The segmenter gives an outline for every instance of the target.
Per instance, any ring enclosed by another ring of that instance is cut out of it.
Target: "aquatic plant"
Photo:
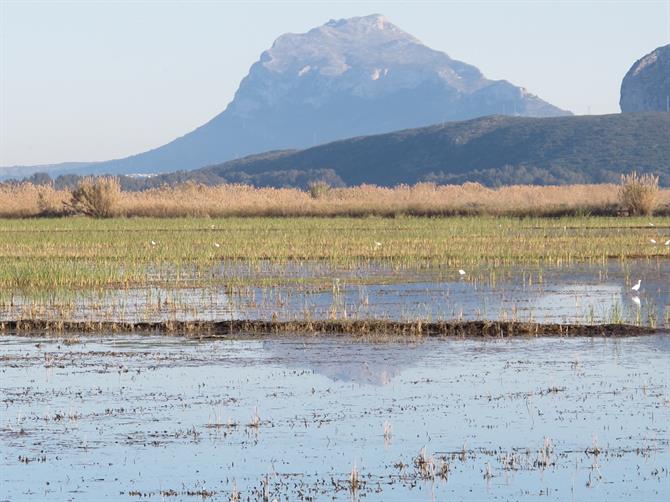
[[[415,467],[419,473],[420,477],[424,479],[434,479],[436,470],[434,457],[432,455],[428,455],[425,446],[420,451],[417,457],[415,457],[414,462]]]
[[[232,487],[230,497],[230,502],[240,502],[240,493],[237,488],[236,480],[234,478],[232,482]]]
[[[577,262],[604,263],[611,259],[625,260],[629,257],[670,257],[670,246],[649,245],[648,238],[651,232],[647,219],[590,218],[534,219],[455,217],[435,220],[419,218],[379,219],[318,218],[302,219],[253,218],[216,220],[202,219],[118,219],[96,220],[82,218],[17,221],[0,221],[0,287],[10,289],[44,288],[48,290],[103,286],[192,285],[205,283],[238,284],[264,264],[275,266],[279,272],[290,263],[313,268],[325,264],[340,270],[370,270],[382,265],[390,270],[432,268],[440,270],[465,268],[471,271],[465,281],[478,281],[477,268],[499,270],[502,266],[521,265],[568,267]],[[246,268],[248,273],[223,276],[218,272],[222,263]],[[378,250],[373,247],[374,238],[383,238],[384,246]],[[656,218],[657,226],[670,226],[670,219]],[[317,280],[332,283],[332,274],[322,274]],[[525,282],[536,282],[527,272]],[[223,243],[220,248],[213,247],[214,241]]]
[[[213,318],[226,319],[237,313],[253,312],[259,317],[276,321],[365,319],[377,314],[368,284],[382,285],[425,278],[434,283],[455,281],[476,290],[509,284],[519,278],[526,289],[536,289],[547,282],[547,270],[568,272],[578,264],[592,268],[602,281],[613,262],[624,269],[629,258],[654,260],[658,267],[670,254],[670,246],[649,244],[650,234],[663,243],[664,227],[670,226],[670,218],[654,218],[652,227],[648,218],[527,219],[478,217],[427,218],[233,218],[217,220],[198,218],[170,219],[139,218],[102,220],[78,217],[65,219],[0,220],[0,312],[4,319],[49,320],[75,320],[86,312],[89,319],[99,321],[172,321]],[[464,311],[446,290],[444,309],[436,314],[430,306],[393,310],[392,318],[431,323],[454,318],[472,319],[472,312]],[[575,316],[565,322],[630,322],[634,313],[619,304],[597,315],[575,303]],[[496,320],[542,321],[542,312],[521,304],[505,305]],[[639,320],[656,325],[669,314],[666,309]],[[328,302],[318,306],[310,301],[324,293]],[[486,314],[485,302],[481,320],[496,318]],[[468,272],[462,278],[457,274],[460,267]],[[307,300],[296,309],[297,298]]]
[[[539,451],[537,460],[535,461],[535,465],[539,467],[544,468],[549,466],[553,464],[551,457],[554,449],[553,441],[549,437],[545,437],[544,440],[543,445]]]
[[[391,425],[388,421],[383,423],[383,437],[386,445],[389,443],[392,436],[392,427]]]
[[[356,492],[360,487],[360,483],[359,474],[355,462],[352,467],[352,469],[349,476],[349,483],[350,489],[352,492]]]
[[[254,413],[248,425],[247,426],[251,428],[259,428],[261,422],[257,406],[254,411]]]

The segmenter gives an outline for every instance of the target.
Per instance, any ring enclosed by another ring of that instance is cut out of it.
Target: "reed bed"
[[[622,212],[619,202],[619,185],[609,184],[552,186],[517,185],[491,189],[476,183],[441,186],[428,183],[390,188],[365,185],[347,188],[334,188],[322,187],[318,190],[306,191],[293,188],[256,188],[244,185],[221,185],[212,187],[188,183],[177,187],[167,187],[140,192],[121,192],[109,212],[112,216],[169,218],[188,217],[248,217],[271,216],[281,217],[300,216],[330,217],[337,216],[372,216],[393,217],[401,215],[432,216],[467,215],[519,216],[612,215]],[[11,218],[66,215],[71,207],[73,192],[24,183],[16,185],[0,185],[0,217]],[[663,189],[657,193],[656,215],[670,215],[670,190]]]

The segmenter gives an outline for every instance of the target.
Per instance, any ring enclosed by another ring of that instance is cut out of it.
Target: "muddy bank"
[[[636,336],[658,333],[663,330],[656,328],[617,323],[603,324],[550,324],[509,321],[483,321],[405,322],[378,320],[331,320],[297,321],[235,320],[219,321],[176,321],[131,323],[108,321],[104,322],[29,320],[0,322],[0,332],[14,334],[44,332],[70,333],[111,332],[128,333],[133,332],[210,337],[244,334],[262,335],[287,333],[296,334],[403,335],[434,337],[485,337],[502,338],[524,336],[598,337]]]

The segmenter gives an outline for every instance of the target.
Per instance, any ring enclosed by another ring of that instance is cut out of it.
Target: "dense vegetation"
[[[240,184],[209,186],[191,183],[142,191],[121,191],[117,178],[85,178],[72,190],[28,183],[0,185],[0,217],[19,218],[42,216],[56,217],[82,215],[106,218],[115,216],[132,217],[193,217],[278,216],[285,217],[308,216],[380,216],[384,217],[478,215],[547,217],[597,215],[638,215],[643,214],[670,215],[670,189],[658,189],[656,176],[630,174],[619,187],[613,184],[548,186],[518,185],[490,188],[477,183],[466,183],[462,185],[440,185],[425,183],[388,188],[368,185],[335,189],[324,182],[314,183],[306,190],[295,188],[258,188]]]
[[[52,292],[58,289],[146,286],[152,284],[175,288],[211,284],[223,285],[242,282],[260,275],[269,284],[287,280],[307,280],[293,275],[296,265],[303,272],[313,269],[312,279],[326,288],[332,285],[333,269],[356,270],[378,269],[381,262],[390,271],[408,268],[434,268],[451,277],[462,267],[469,271],[468,280],[477,280],[479,271],[486,276],[500,274],[502,265],[573,266],[575,262],[604,263],[611,259],[670,257],[670,245],[663,245],[670,237],[670,218],[576,218],[532,219],[477,217],[448,218],[362,218],[278,218],[94,219],[88,218],[5,220],[0,222],[0,287],[9,299],[19,289],[34,289]],[[649,243],[652,237],[658,244]]]

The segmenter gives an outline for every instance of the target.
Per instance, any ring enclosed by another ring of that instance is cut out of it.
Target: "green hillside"
[[[510,184],[556,184],[618,182],[620,173],[634,170],[658,174],[662,185],[670,186],[670,113],[643,113],[596,116],[578,116],[547,118],[531,118],[495,116],[338,141],[303,150],[272,152],[191,171],[183,171],[142,179],[123,178],[123,185],[129,189],[140,189],[192,180],[207,184],[230,182],[250,183],[259,186],[305,186],[314,180],[324,180],[334,185],[354,185],[366,183],[387,186],[425,181],[448,184],[475,181],[491,186]]]

